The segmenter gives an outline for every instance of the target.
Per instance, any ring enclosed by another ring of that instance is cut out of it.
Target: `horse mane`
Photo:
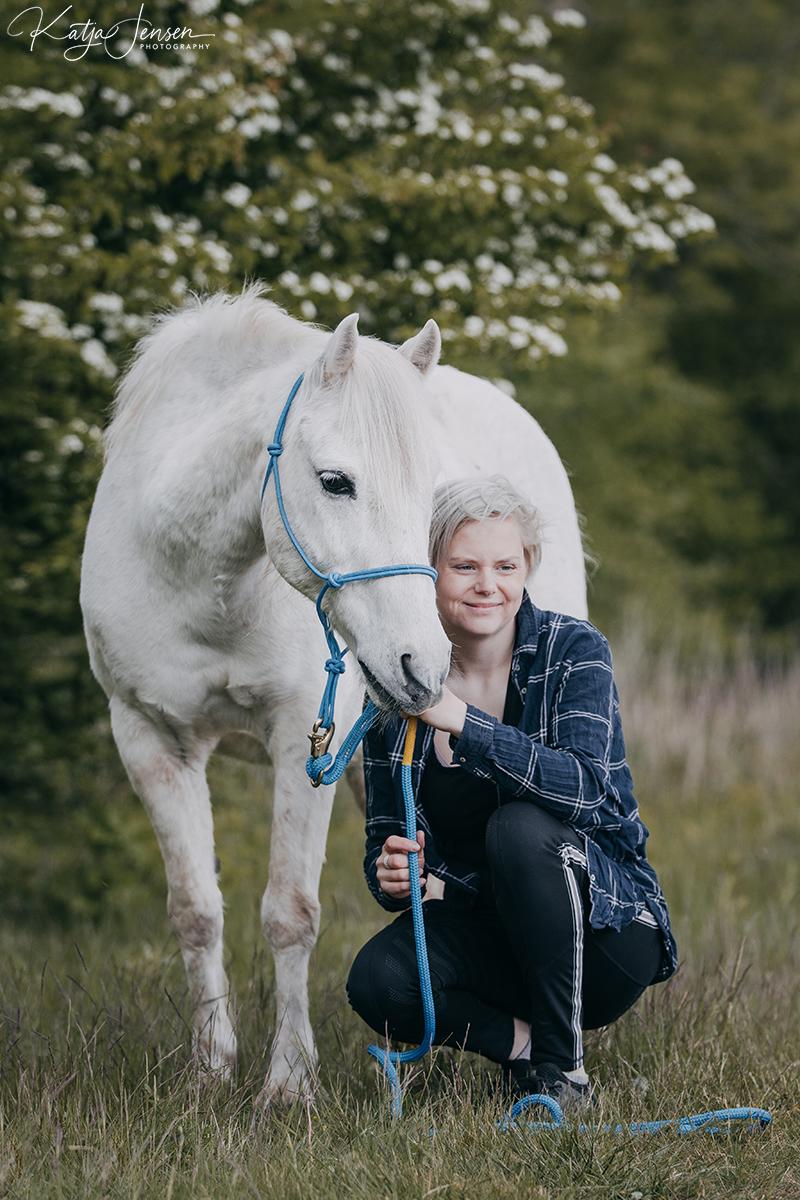
[[[112,418],[103,435],[106,457],[121,450],[145,410],[171,391],[170,382],[190,366],[201,369],[206,379],[227,387],[233,378],[261,369],[297,348],[309,333],[314,333],[314,359],[319,352],[318,333],[331,333],[321,325],[295,319],[284,308],[263,296],[269,286],[258,280],[244,286],[239,296],[218,292],[203,298],[193,293],[182,307],[154,313],[149,330],[137,344],[112,401]],[[340,383],[342,431],[349,442],[370,448],[363,464],[377,495],[398,493],[428,459],[430,451],[422,433],[423,419],[419,393],[420,379],[415,367],[389,345],[370,335],[361,335],[355,365]]]
[[[217,292],[204,297],[192,292],[181,307],[158,311],[151,316],[149,330],[137,343],[112,400],[111,420],[104,433],[104,445],[107,456],[121,446],[143,412],[162,394],[168,394],[170,380],[190,362],[202,360],[204,373],[209,379],[229,382],[232,376],[265,366],[269,352],[292,340],[299,341],[304,331],[323,328],[294,319],[279,304],[263,297],[270,287],[262,281],[257,280],[244,285],[239,295]]]

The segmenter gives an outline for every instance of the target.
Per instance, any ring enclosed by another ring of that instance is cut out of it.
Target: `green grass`
[[[219,762],[212,764],[231,976],[240,1010],[240,1067],[235,1086],[201,1086],[188,1059],[188,1010],[181,964],[166,921],[162,869],[135,800],[115,796],[131,838],[145,844],[143,878],[109,886],[107,911],[97,924],[73,929],[0,927],[3,1056],[0,1080],[0,1195],[14,1197],[396,1197],[597,1197],[636,1200],[693,1197],[792,1200],[800,1196],[798,1093],[800,836],[794,784],[800,764],[793,737],[800,671],[763,680],[744,659],[689,679],[673,659],[650,660],[633,637],[617,655],[626,727],[643,815],[651,830],[650,851],[671,905],[682,962],[677,977],[654,988],[613,1027],[587,1037],[587,1066],[603,1092],[597,1120],[656,1118],[745,1103],[771,1108],[775,1123],[766,1133],[623,1138],[606,1135],[500,1133],[491,1067],[473,1056],[439,1050],[410,1076],[405,1118],[392,1123],[384,1088],[365,1050],[370,1034],[345,1003],[342,983],[358,947],[386,918],[370,898],[361,875],[362,817],[344,787],[338,795],[324,876],[322,933],[313,963],[312,1010],[321,1053],[321,1089],[313,1109],[260,1116],[253,1103],[263,1080],[273,1021],[271,968],[258,926],[258,903],[266,876],[269,780],[255,768]]]

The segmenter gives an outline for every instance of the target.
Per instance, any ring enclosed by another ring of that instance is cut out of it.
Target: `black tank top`
[[[445,860],[451,858],[477,870],[486,863],[485,832],[489,816],[500,805],[497,785],[492,781],[483,779],[462,768],[444,766],[440,761],[432,741],[421,785],[419,800],[427,816],[436,845]],[[509,674],[503,717],[503,724],[516,724],[521,713],[522,706]]]

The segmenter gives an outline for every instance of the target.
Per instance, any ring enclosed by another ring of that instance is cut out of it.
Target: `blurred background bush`
[[[124,779],[108,730],[104,697],[89,673],[77,600],[82,536],[101,462],[100,435],[116,380],[149,316],[195,292],[238,289],[259,277],[291,314],[330,325],[357,308],[361,331],[399,342],[433,315],[444,329],[444,360],[501,382],[544,425],[569,467],[592,558],[591,615],[632,667],[623,700],[650,783],[647,711],[660,746],[688,788],[736,752],[746,711],[732,700],[749,681],[762,697],[796,695],[790,659],[798,625],[798,317],[800,81],[795,68],[799,31],[793,5],[774,0],[643,5],[632,0],[587,0],[576,7],[494,0],[238,2],[156,0],[146,7],[151,23],[214,32],[207,51],[127,50],[123,33],[112,59],[101,46],[65,59],[63,43],[5,34],[0,42],[1,357],[3,668],[0,708],[3,834],[0,862],[8,915],[18,921],[74,922],[120,904],[141,878],[160,877],[154,841]],[[101,1],[75,15],[106,27],[129,13],[124,2]],[[750,736],[760,747],[774,725],[766,699]],[[664,695],[693,721],[664,721]],[[720,704],[730,719],[723,734],[708,740]],[[659,697],[643,695],[657,675]]]

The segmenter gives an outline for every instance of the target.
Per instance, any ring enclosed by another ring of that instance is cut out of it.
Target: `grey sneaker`
[[[590,1083],[582,1084],[571,1081],[556,1064],[548,1063],[534,1065],[529,1062],[523,1062],[516,1060],[507,1064],[509,1091],[516,1100],[528,1094],[543,1094],[555,1100],[564,1111],[579,1109],[593,1102],[593,1090]]]

